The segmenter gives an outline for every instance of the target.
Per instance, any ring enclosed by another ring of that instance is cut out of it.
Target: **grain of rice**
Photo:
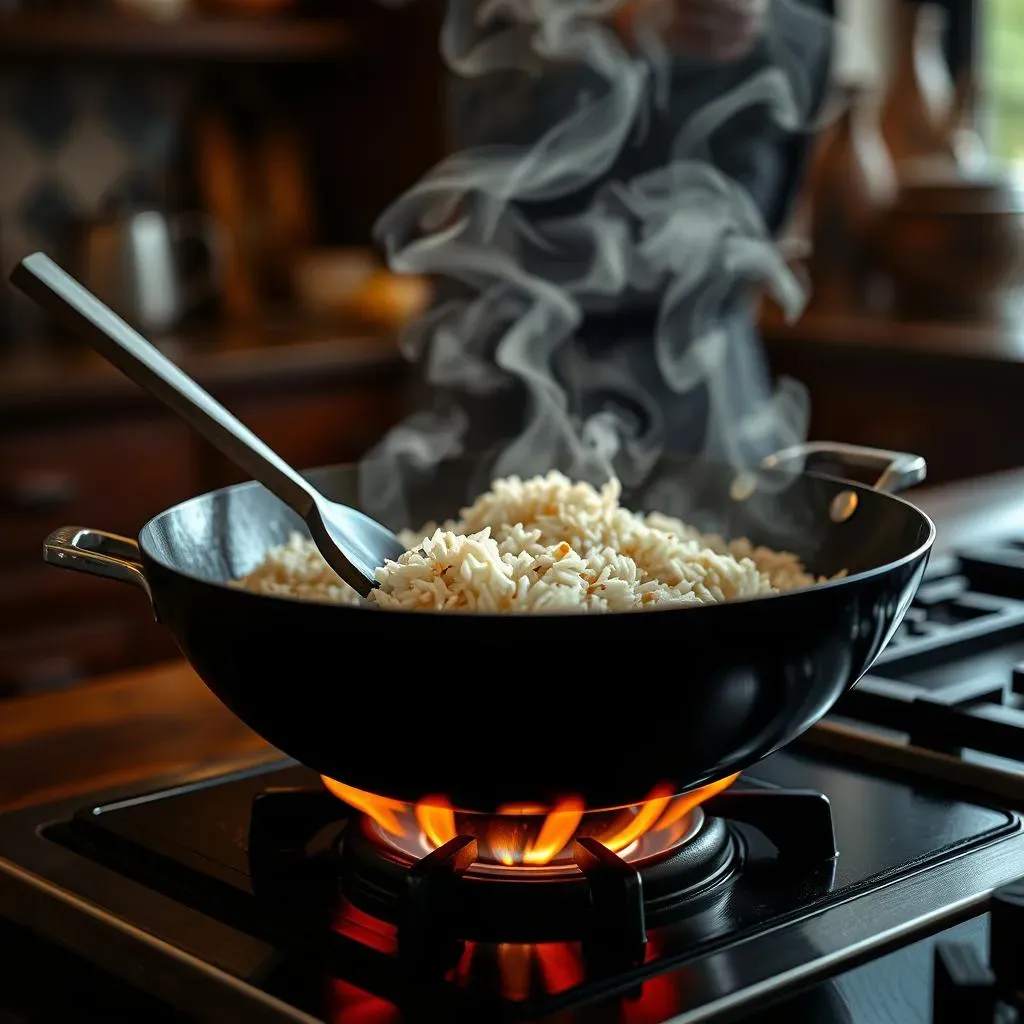
[[[721,537],[702,534],[679,520],[659,513],[637,514],[620,506],[621,484],[613,479],[598,489],[555,472],[524,481],[517,477],[501,478],[453,521],[425,526],[420,532],[403,531],[400,538],[409,550],[398,559],[377,570],[377,586],[368,602],[387,610],[434,610],[472,612],[600,612],[713,603],[795,589],[824,581],[809,574],[794,554],[754,546],[745,538],[727,542]],[[353,605],[363,600],[328,567],[310,540],[295,532],[286,543],[269,550],[260,565],[234,584],[252,592]]]

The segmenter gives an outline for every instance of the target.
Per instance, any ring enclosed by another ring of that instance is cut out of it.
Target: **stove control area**
[[[934,561],[901,627],[869,673],[839,703],[831,716],[860,729],[944,756],[950,766],[958,761],[990,769],[1001,777],[1001,799],[1016,795],[1012,805],[1024,811],[1024,540],[1004,540]],[[933,1024],[1024,1024],[1024,878],[992,894],[987,955],[981,944],[938,940],[934,947],[933,1000]]]
[[[849,721],[902,734],[911,745],[960,758],[968,751],[987,757],[1019,762],[1021,803],[1024,807],[1024,542],[1007,542],[1001,547],[965,553],[959,558],[935,562],[901,626],[870,672],[838,704],[833,714]]]
[[[988,960],[970,943],[939,942],[935,948],[933,994],[933,1024],[1019,1024],[1024,1018],[1024,883],[1024,878],[993,893],[990,906]]]

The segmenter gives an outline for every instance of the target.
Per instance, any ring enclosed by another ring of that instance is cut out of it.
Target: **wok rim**
[[[930,553],[937,535],[935,523],[922,509],[900,495],[882,491],[830,474],[810,472],[790,474],[794,479],[807,478],[831,481],[859,494],[871,494],[904,506],[918,516],[927,527],[927,538],[912,551],[893,561],[843,577],[778,593],[752,595],[719,602],[592,613],[569,611],[547,611],[518,614],[487,612],[447,611],[436,609],[383,609],[372,606],[366,599],[354,605],[282,595],[263,594],[236,586],[233,581],[213,580],[193,574],[156,556],[146,545],[144,537],[156,523],[192,503],[230,492],[235,494],[264,486],[255,480],[248,480],[195,495],[165,509],[149,519],[138,532],[138,546],[144,557],[164,570],[196,584],[250,597],[274,604],[310,606],[333,609],[339,612],[377,613],[383,611],[390,616],[422,618],[426,616],[481,621],[594,619],[604,622],[610,616],[617,617],[640,615],[647,617],[672,613],[709,613],[714,609],[768,602],[778,602],[814,591],[831,591],[887,574],[914,563]],[[303,475],[357,467],[358,463],[341,463],[304,470]]]

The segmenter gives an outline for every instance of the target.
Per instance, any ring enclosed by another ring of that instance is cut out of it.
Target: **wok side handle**
[[[51,533],[43,543],[43,559],[48,564],[128,583],[142,589],[152,601],[152,595],[144,571],[137,543],[132,539],[106,532],[78,526],[63,526]]]
[[[830,460],[850,467],[877,470],[880,474],[873,486],[875,490],[887,493],[897,493],[923,482],[927,474],[927,465],[925,459],[919,455],[836,442],[806,442],[787,448],[766,457],[761,464],[763,469],[802,469],[816,457],[826,457]]]

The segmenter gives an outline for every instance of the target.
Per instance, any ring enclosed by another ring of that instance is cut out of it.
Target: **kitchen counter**
[[[213,697],[188,666],[179,662],[112,676],[62,692],[14,699],[0,703],[0,808],[19,807],[81,793],[184,774],[197,778],[280,756]],[[913,499],[935,519],[939,527],[938,556],[977,539],[982,535],[1024,533],[1024,469],[954,485],[917,491]]]
[[[145,780],[184,775],[197,778],[280,756],[222,705],[183,661],[126,672],[60,692],[3,701],[0,722],[0,809],[9,809]]]

